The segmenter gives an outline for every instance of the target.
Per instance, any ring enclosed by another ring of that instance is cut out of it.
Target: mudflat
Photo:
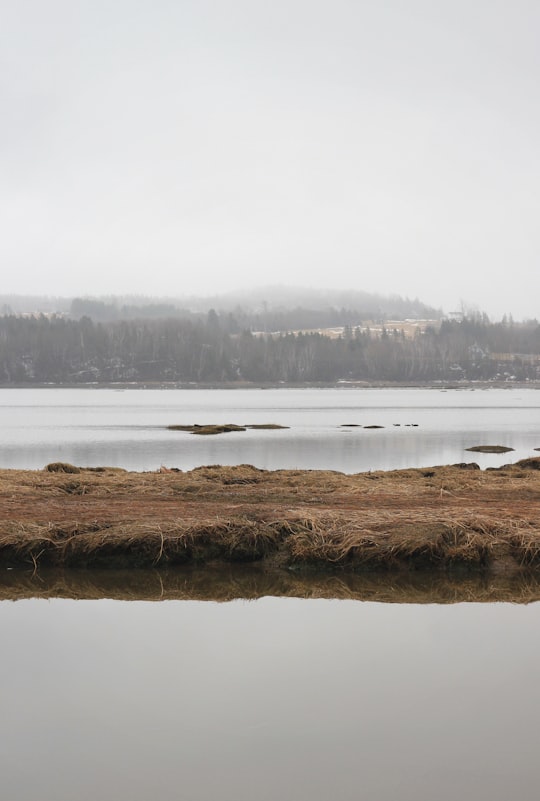
[[[183,564],[258,563],[273,568],[325,568],[342,571],[378,569],[477,569],[494,573],[534,571],[540,568],[540,457],[485,472],[470,464],[349,475],[331,471],[262,470],[250,465],[200,467],[187,473],[165,468],[157,472],[138,473],[109,468],[83,468],[57,464],[40,471],[0,470],[0,565],[36,568],[42,565],[89,567],[164,567]]]

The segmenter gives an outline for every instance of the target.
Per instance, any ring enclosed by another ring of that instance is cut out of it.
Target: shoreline
[[[188,472],[166,469],[152,473],[134,473],[115,468],[82,468],[58,464],[42,471],[0,470],[0,567],[23,567],[35,573],[47,566],[87,568],[173,568],[230,564],[259,565],[266,569],[292,571],[329,571],[340,574],[383,571],[406,573],[422,570],[450,574],[482,573],[510,576],[540,571],[540,458],[531,458],[500,468],[481,471],[475,463],[349,475],[332,471],[308,470],[262,470],[249,465],[200,467]]]
[[[363,381],[342,380],[335,382],[246,382],[168,382],[164,381],[148,382],[75,382],[53,383],[49,382],[35,383],[0,383],[0,390],[18,389],[69,389],[156,390],[258,390],[281,389],[423,389],[446,390],[499,389],[540,389],[540,380],[521,381],[481,380],[467,380],[459,381],[442,379],[420,382]]]

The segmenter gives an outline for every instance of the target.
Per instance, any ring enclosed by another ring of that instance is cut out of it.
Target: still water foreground
[[[536,462],[485,472],[467,466],[348,476],[321,471],[258,471],[250,467],[202,469],[188,473],[1,471],[0,546],[3,564],[0,573],[1,694],[0,763],[3,797],[12,801],[146,801],[150,798],[198,801],[328,801],[415,801],[419,799],[497,801],[537,799],[537,720],[540,697],[540,588],[538,518],[540,472]],[[107,570],[68,570],[69,563],[109,565]],[[380,575],[365,566],[398,566]],[[153,570],[132,569],[142,562],[154,565]],[[110,566],[128,563],[131,569],[118,571]],[[59,564],[59,571],[51,572],[46,562]]]
[[[180,568],[170,572],[64,572],[60,574],[6,571],[2,597],[20,600],[0,602],[2,712],[0,758],[3,797],[12,801],[69,801],[173,799],[255,801],[326,801],[456,799],[532,801],[537,798],[537,739],[540,603],[527,603],[540,597],[535,579],[473,578],[461,581],[408,574],[397,578],[269,575],[243,569],[195,572]],[[482,603],[498,597],[525,603]]]

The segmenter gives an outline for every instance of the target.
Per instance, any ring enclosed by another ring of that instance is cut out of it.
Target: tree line
[[[456,321],[447,320],[410,339],[401,330],[388,328],[376,333],[357,325],[345,325],[342,336],[332,339],[320,333],[259,334],[242,327],[234,316],[210,311],[202,319],[144,319],[98,322],[85,316],[77,320],[60,317],[6,315],[0,318],[0,381],[1,385],[64,384],[82,384],[90,382],[202,382],[334,383],[338,380],[416,382],[441,380],[540,379],[540,325],[535,321],[517,324],[507,321],[492,324],[483,314]]]
[[[222,319],[226,319],[226,327],[232,333],[239,333],[245,330],[267,333],[341,326],[356,326],[361,320],[370,319],[380,321],[391,318],[433,318],[438,316],[438,311],[416,300],[412,301],[398,296],[378,299],[368,297],[363,307],[346,307],[327,304],[309,306],[303,305],[294,305],[283,307],[265,303],[254,306],[237,304],[231,309],[221,309],[217,312]],[[97,322],[118,322],[124,320],[155,319],[177,319],[195,321],[204,321],[208,312],[208,306],[203,310],[168,303],[150,302],[142,304],[122,303],[113,298],[109,301],[75,297],[71,302],[69,312],[70,318],[79,319],[86,316]],[[380,304],[375,304],[374,300],[381,300]]]

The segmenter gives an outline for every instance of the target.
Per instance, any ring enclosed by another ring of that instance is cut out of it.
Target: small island
[[[228,424],[208,424],[202,425],[198,424],[188,425],[171,425],[167,426],[167,430],[188,432],[199,435],[215,435],[225,433],[245,431],[249,429],[256,430],[276,430],[290,428],[287,426],[270,423],[266,424],[255,424],[239,425],[230,423]]]
[[[465,449],[466,451],[490,454],[500,454],[510,452],[514,450],[514,448],[505,446],[497,445],[479,445],[477,446],[473,446]]]

